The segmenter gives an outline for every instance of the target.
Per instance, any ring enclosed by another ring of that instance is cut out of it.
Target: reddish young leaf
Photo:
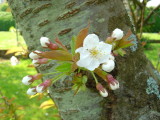
[[[126,40],[132,33],[131,29],[130,31],[129,29],[127,33],[122,39]]]
[[[89,26],[85,28],[80,31],[76,39],[75,48],[76,49],[82,46],[83,44],[83,42],[85,38],[88,34]]]
[[[66,48],[64,44],[63,46],[63,43],[58,39],[60,38],[56,38],[55,41],[59,46],[61,46],[64,50],[68,52],[67,48]]]
[[[74,55],[72,59],[73,61],[71,68],[71,71],[74,72],[78,67],[76,63],[79,59],[79,54],[78,53]]]
[[[76,63],[77,62],[73,62],[72,66],[71,67],[71,72],[74,72],[78,67]]]
[[[123,39],[119,41],[118,48],[124,48],[134,45],[132,42],[134,40],[125,40]]]
[[[55,60],[66,61],[71,61],[72,60],[72,56],[69,52],[62,50],[51,50],[53,51],[49,51],[41,53],[38,53],[34,52],[37,54],[42,57],[51,59]]]

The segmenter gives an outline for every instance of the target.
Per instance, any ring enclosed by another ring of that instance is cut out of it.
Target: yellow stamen
[[[100,52],[96,49],[94,48],[90,50],[91,55],[93,56],[97,56],[99,53]]]

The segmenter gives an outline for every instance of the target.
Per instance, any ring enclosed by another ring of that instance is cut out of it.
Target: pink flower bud
[[[38,92],[36,92],[36,87],[31,87],[33,88],[29,88],[27,91],[27,94],[30,95],[34,95]]]
[[[23,76],[22,82],[23,84],[28,85],[32,84],[34,81],[42,78],[42,75],[43,74],[39,73],[35,75],[28,75],[24,77]]]
[[[29,57],[34,60],[40,58],[40,56],[35,53],[43,53],[40,51],[36,50],[32,52],[29,54]]]
[[[50,38],[45,37],[41,37],[40,40],[41,46],[45,48],[48,48],[52,50],[57,50],[59,48],[57,44],[52,43],[49,39]]]
[[[112,90],[115,90],[119,88],[119,82],[115,79],[114,79],[112,75],[108,74],[110,75],[107,75],[108,82],[109,86]]]
[[[40,73],[37,74],[33,76],[32,76],[34,80],[36,80],[41,79],[43,75]]]
[[[51,85],[52,81],[49,79],[47,80],[46,80],[42,83],[36,87],[36,91],[39,93],[45,92],[44,91]]]
[[[52,50],[57,50],[59,48],[58,45],[50,42],[49,44],[47,43],[48,48]]]
[[[102,97],[107,97],[108,95],[108,93],[106,89],[99,83],[96,84],[96,89],[100,91],[99,92]]]
[[[44,64],[48,63],[48,59],[47,58],[43,58],[41,59],[37,59],[32,61],[32,64],[36,67],[40,65],[40,64]]]

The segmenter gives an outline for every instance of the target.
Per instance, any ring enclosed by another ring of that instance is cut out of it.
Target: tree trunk
[[[74,93],[71,89],[71,85],[65,82],[66,79],[72,79],[69,77],[62,79],[51,87],[49,89],[51,98],[52,98],[58,107],[61,118],[65,120],[156,120],[160,119],[160,102],[158,98],[160,98],[159,90],[157,85],[160,83],[160,76],[158,72],[156,72],[150,63],[146,58],[140,45],[138,45],[135,35],[133,35],[130,38],[134,39],[134,42],[136,44],[129,49],[127,49],[127,54],[123,57],[120,56],[116,57],[116,70],[112,71],[114,75],[120,83],[120,89],[113,91],[109,91],[109,96],[106,98],[102,98],[95,89],[95,86],[91,83],[87,85],[87,91],[78,93],[75,97],[73,94]],[[77,35],[80,30],[88,25],[88,21],[90,21],[90,33],[96,33],[100,38],[104,40],[115,28],[119,28],[126,32],[130,29],[132,29],[132,25],[130,21],[129,17],[124,7],[122,0],[8,0],[9,3],[16,21],[20,26],[24,38],[27,44],[30,51],[37,50],[43,50],[40,45],[39,40],[41,36],[45,36],[54,39],[58,35],[65,45],[69,45],[70,40],[73,35]],[[39,72],[47,72],[52,71],[56,64],[54,63],[50,63],[37,68]],[[47,76],[48,78],[52,76]]]

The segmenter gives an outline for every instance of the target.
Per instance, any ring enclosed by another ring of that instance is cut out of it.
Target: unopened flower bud
[[[40,65],[40,64],[44,64],[48,63],[48,59],[47,58],[43,58],[41,59],[37,59],[32,61],[32,64],[36,67]]]
[[[40,40],[41,46],[44,47],[49,47],[46,45],[50,43],[50,42],[49,38],[45,37],[41,37]]]
[[[102,69],[107,72],[111,72],[115,67],[115,63],[114,60],[108,60],[107,62],[102,64]]]
[[[111,36],[117,40],[118,40],[122,39],[123,35],[124,35],[122,30],[117,28],[112,32],[112,35]]]
[[[23,76],[22,82],[23,84],[28,85],[32,84],[34,81],[42,78],[42,75],[43,74],[39,73],[35,75],[28,75],[24,77]]]
[[[23,77],[22,82],[23,84],[28,85],[32,83],[32,76],[26,75],[28,76]]]
[[[27,94],[30,95],[34,95],[38,92],[36,92],[36,87],[31,87],[33,88],[29,88],[27,91]]]
[[[43,53],[40,51],[36,50],[32,52],[29,54],[29,57],[34,60],[35,59],[37,59],[41,57],[35,53]]]
[[[96,89],[100,91],[99,92],[102,97],[107,97],[108,95],[108,93],[106,89],[99,83],[96,84]]]
[[[107,75],[107,79],[109,80],[107,80],[110,88],[112,89],[110,90],[115,90],[119,88],[119,82],[115,79],[114,79],[112,75],[108,74],[110,75]]]
[[[39,93],[40,93],[44,92],[47,88],[48,87],[51,85],[52,81],[49,79],[47,80],[46,80],[42,83],[36,87],[36,91]]]
[[[109,56],[109,60],[113,60],[114,62],[115,58],[111,53]]]
[[[32,63],[35,67],[38,67],[40,64],[39,65],[38,60],[33,60]]]
[[[50,38],[45,37],[41,37],[40,40],[41,46],[45,48],[48,48],[53,50],[57,50],[59,48],[57,44],[52,43],[49,39]]]
[[[49,48],[52,50],[57,50],[59,48],[58,45],[50,42],[51,43],[46,45],[48,45],[48,49]]]

